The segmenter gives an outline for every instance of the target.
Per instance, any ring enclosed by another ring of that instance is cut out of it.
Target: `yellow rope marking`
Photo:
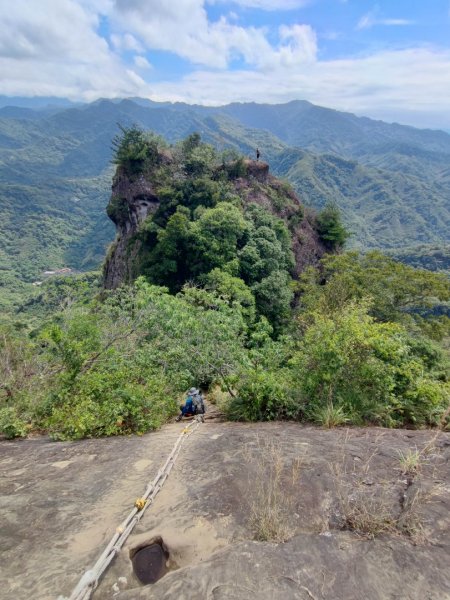
[[[69,598],[59,596],[57,600],[89,600],[97,586],[102,575],[109,565],[112,560],[120,550],[136,524],[139,522],[147,508],[152,504],[155,497],[162,487],[168,476],[180,451],[182,443],[186,436],[194,431],[201,423],[197,420],[193,420],[182,431],[177,439],[169,456],[163,466],[158,472],[153,481],[148,483],[144,495],[136,499],[133,509],[120,526],[116,528],[115,533],[92,569],[87,570],[81,578]]]
[[[144,498],[137,498],[134,504],[134,505],[138,510],[142,510],[146,504],[147,502],[148,501]]]

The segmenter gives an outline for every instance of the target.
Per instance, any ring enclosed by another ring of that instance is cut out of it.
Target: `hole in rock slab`
[[[133,570],[140,582],[144,584],[153,584],[163,577],[168,572],[167,562],[169,555],[168,549],[164,544],[162,538],[158,537],[135,548],[130,552],[130,557],[132,562]]]

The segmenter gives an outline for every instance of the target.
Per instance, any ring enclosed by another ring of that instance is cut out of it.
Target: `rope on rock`
[[[69,598],[59,596],[57,600],[89,600],[97,586],[101,577],[123,545],[135,526],[141,519],[146,509],[152,504],[155,497],[161,489],[173,467],[182,445],[187,436],[194,432],[200,424],[201,419],[194,419],[183,429],[180,435],[177,439],[171,452],[163,466],[158,472],[153,481],[148,483],[145,491],[142,497],[136,499],[133,509],[117,529],[107,546],[95,564],[92,569],[86,571],[83,575],[75,588]]]

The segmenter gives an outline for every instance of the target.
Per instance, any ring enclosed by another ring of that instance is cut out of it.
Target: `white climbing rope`
[[[148,483],[144,493],[142,497],[137,499],[134,507],[127,517],[116,530],[116,532],[95,564],[92,569],[86,571],[83,575],[75,588],[69,598],[59,596],[57,600],[89,600],[97,586],[101,577],[113,559],[119,551],[135,526],[139,522],[148,506],[152,504],[154,499],[164,484],[169,474],[180,451],[182,445],[187,436],[197,429],[201,420],[194,419],[183,429],[180,435],[177,439],[169,456],[163,466],[158,472],[153,481]]]

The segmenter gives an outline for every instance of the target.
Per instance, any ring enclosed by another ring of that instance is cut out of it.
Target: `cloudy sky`
[[[295,99],[305,99],[318,104],[376,118],[419,126],[450,129],[450,0],[176,0],[0,0],[0,94],[12,96],[56,96],[88,101],[101,97],[141,96],[157,100],[185,101],[191,103],[220,104],[232,101],[283,102]]]

